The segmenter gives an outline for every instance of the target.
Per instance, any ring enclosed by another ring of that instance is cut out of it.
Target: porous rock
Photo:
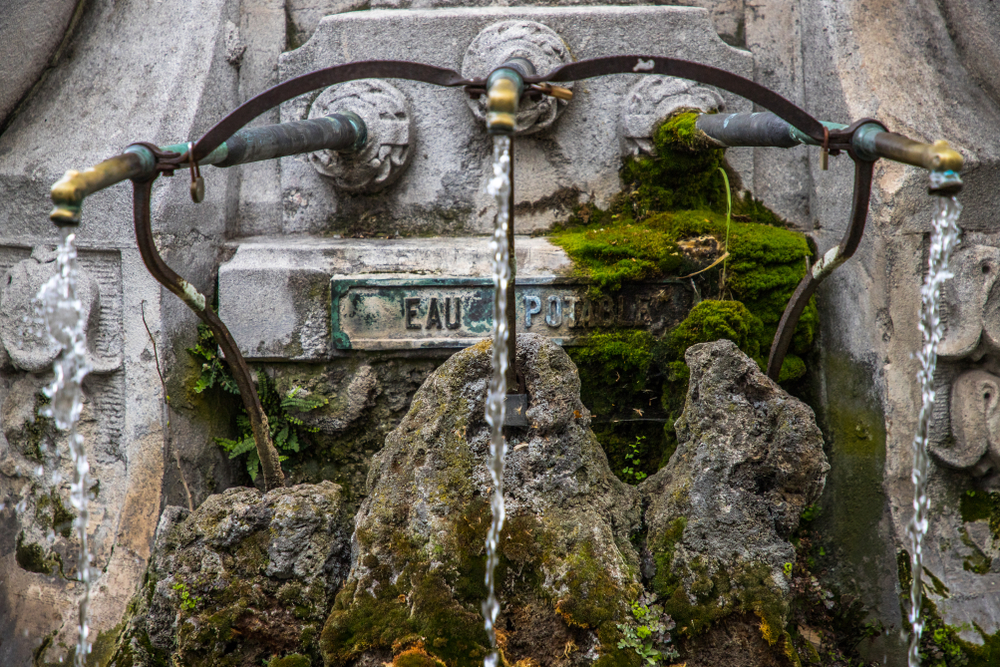
[[[784,392],[729,340],[691,346],[684,355],[691,373],[685,408],[676,425],[678,446],[668,465],[642,484],[648,530],[645,571],[683,635],[694,637],[708,630],[707,644],[746,644],[746,639],[727,641],[722,635],[733,634],[733,623],[759,629],[760,635],[749,639],[783,648],[788,609],[789,575],[796,555],[789,541],[804,508],[819,498],[829,466],[824,453],[822,435],[808,406]],[[689,665],[701,664],[696,650]]]
[[[196,667],[202,665],[259,665],[261,661],[292,655],[310,656],[314,664],[319,664],[315,640],[346,572],[351,519],[344,510],[339,486],[327,481],[277,489],[262,495],[256,488],[234,488],[210,497],[192,513],[180,507],[166,507],[161,517],[154,551],[143,586],[130,605],[131,614],[110,665],[114,667],[174,664]]]
[[[486,465],[489,442],[483,411],[491,367],[491,344],[485,342],[455,354],[430,376],[414,397],[410,411],[373,460],[368,480],[369,494],[358,512],[350,575],[324,628],[320,647],[329,665],[398,659],[418,653],[454,666],[480,664],[489,647],[479,606],[484,597],[485,538],[491,515],[489,504],[491,485]],[[628,539],[639,523],[638,493],[612,476],[604,454],[589,427],[590,414],[579,401],[579,377],[564,350],[537,334],[518,337],[518,360],[530,397],[528,427],[510,430],[504,479],[507,519],[502,533],[497,583],[501,606],[499,641],[508,663],[529,659],[540,665],[582,664],[617,651],[614,623],[623,621],[628,599],[637,595],[639,560]]]

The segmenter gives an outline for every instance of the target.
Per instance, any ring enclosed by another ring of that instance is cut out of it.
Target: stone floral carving
[[[413,152],[411,144],[414,136],[413,123],[407,100],[399,90],[386,82],[372,79],[348,82],[329,88],[320,94],[309,110],[309,118],[323,117],[334,113],[353,112],[365,121],[368,139],[365,148],[358,153],[338,152],[327,150],[310,153],[310,161],[318,172],[331,178],[338,189],[350,192],[376,192],[396,181],[408,165]]]
[[[30,257],[17,263],[8,270],[0,281],[0,341],[14,368],[32,373],[38,373],[50,368],[60,351],[57,345],[46,333],[38,315],[38,292],[56,271],[54,249],[46,246],[37,246]],[[93,373],[107,373],[118,369],[122,362],[120,353],[107,355],[96,349],[96,332],[99,326],[101,310],[101,287],[98,280],[82,267],[78,273],[78,297],[81,303],[83,321],[88,342],[89,361]]]
[[[658,124],[679,110],[722,111],[725,105],[722,96],[715,90],[687,80],[663,76],[643,76],[630,90],[622,108],[621,125],[622,154],[633,156],[654,154],[652,136]]]
[[[536,22],[512,20],[494,24],[481,31],[469,46],[462,67],[462,76],[468,78],[485,77],[493,70],[513,58],[525,58],[533,64],[538,74],[543,74],[572,61],[567,45],[559,35],[546,26]],[[539,99],[524,99],[520,104],[516,122],[515,135],[522,135],[534,133],[551,126],[567,106],[568,101],[546,96]],[[471,99],[467,102],[476,118],[484,124],[486,119],[486,97]],[[573,88],[573,83],[559,83],[562,87]]]
[[[950,423],[950,433],[946,431],[931,444],[931,452],[938,463],[949,468],[968,472],[987,488],[1000,488],[1000,380],[995,362],[1000,358],[1000,319],[996,318],[999,295],[994,292],[1000,270],[1000,248],[982,245],[972,245],[961,249],[954,257],[952,267],[954,278],[947,283],[944,291],[943,316],[946,322],[946,333],[939,346],[940,360],[939,377],[946,381],[951,376],[950,387],[939,387]]]

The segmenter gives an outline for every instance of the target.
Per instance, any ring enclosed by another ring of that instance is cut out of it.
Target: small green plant
[[[318,432],[319,428],[306,427],[303,420],[291,413],[305,413],[329,404],[328,399],[318,396],[304,395],[301,387],[294,387],[283,396],[277,391],[274,381],[263,372],[258,370],[257,392],[268,421],[272,440],[279,453],[279,461],[286,461],[289,457],[288,453],[299,453],[308,443],[305,434]],[[193,388],[194,392],[199,394],[217,387],[227,392],[238,395],[239,389],[227,366],[222,363],[214,337],[208,327],[199,324],[198,344],[187,351],[202,363],[201,373]],[[238,435],[235,439],[216,438],[216,442],[228,453],[230,460],[246,454],[246,468],[251,479],[255,481],[260,469],[260,463],[249,417],[243,409],[236,419]]]
[[[786,577],[790,579],[792,577],[793,569],[793,562],[785,562],[783,565],[783,571]]]
[[[181,601],[180,604],[180,609],[187,611],[194,610],[201,601],[201,597],[195,597],[191,596],[189,590],[184,582],[177,582],[172,586],[173,590],[178,592]]]
[[[821,515],[821,507],[817,505],[811,504],[804,508],[800,516],[801,521],[808,522],[815,520]]]
[[[655,599],[653,595],[644,592],[639,599],[631,603],[633,623],[616,624],[623,636],[618,645],[619,649],[631,648],[651,666],[656,666],[663,660],[670,660],[678,657],[679,653],[669,644],[671,640],[670,630],[675,627],[675,623],[668,614],[663,613],[662,606],[654,603]]]
[[[644,448],[644,444],[645,436],[636,436],[635,442],[629,444],[628,449],[625,454],[626,467],[622,469],[624,480],[636,483],[640,482],[647,477],[647,473],[643,472],[640,468],[641,464],[641,452]]]

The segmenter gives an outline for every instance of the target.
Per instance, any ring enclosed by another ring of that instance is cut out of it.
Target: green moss
[[[764,563],[715,563],[711,566],[696,556],[687,566],[677,567],[674,561],[676,546],[681,540],[687,521],[682,517],[675,520],[658,538],[652,549],[657,570],[651,583],[653,589],[663,602],[663,609],[675,620],[679,635],[691,638],[702,634],[718,621],[734,613],[754,614],[759,617],[763,636],[771,644],[786,640],[785,624],[789,614],[789,605],[780,589],[773,582],[770,568]]]
[[[969,522],[981,520],[987,520],[994,538],[1000,539],[1000,492],[990,492],[979,490],[967,490],[960,498],[960,511],[963,522]]]
[[[268,667],[311,667],[312,662],[309,657],[297,653],[280,658],[274,658],[268,663]]]
[[[86,660],[87,667],[103,667],[108,664],[114,652],[117,641],[124,627],[124,621],[111,629],[98,633],[97,637],[92,641],[91,651]]]
[[[591,545],[585,542],[571,557],[568,562],[569,569],[565,581],[567,592],[557,605],[556,610],[570,626],[586,628],[598,628],[611,621],[620,619],[622,613],[621,604],[629,596],[614,581],[600,561],[596,559]]]
[[[47,575],[51,575],[56,563],[53,558],[48,555],[42,545],[35,543],[25,543],[25,536],[22,531],[17,537],[15,553],[16,561],[21,568],[27,571]]]
[[[32,460],[40,463],[44,463],[42,452],[42,443],[52,431],[53,421],[49,418],[42,415],[40,410],[51,403],[51,399],[40,391],[35,394],[36,404],[33,419],[24,425],[24,432],[22,438],[17,439],[21,442],[21,451],[23,455]]]
[[[924,629],[921,636],[920,649],[922,664],[928,667],[990,667],[1000,663],[1000,632],[988,635],[976,622],[969,626],[954,627],[944,622],[935,604],[928,596],[923,595],[920,615],[924,622]],[[897,553],[897,574],[900,584],[900,608],[903,618],[907,618],[909,605],[909,590],[912,580],[909,554],[904,549]],[[961,638],[959,632],[973,630],[978,634],[982,644],[974,643]],[[931,579],[936,584],[936,578]]]
[[[68,539],[72,533],[73,525],[76,515],[66,508],[59,493],[53,489],[49,493],[37,495],[36,504],[35,518],[39,526],[45,529],[50,529]]]
[[[984,575],[988,573],[992,565],[992,558],[986,555],[972,540],[969,536],[967,531],[964,526],[960,534],[963,544],[970,550],[970,554],[963,559],[963,569],[977,574]]]
[[[577,273],[591,280],[594,295],[617,292],[627,282],[671,279],[704,269],[704,259],[692,260],[683,252],[682,241],[713,237],[719,248],[730,253],[724,262],[696,276],[700,293],[720,299],[698,302],[684,321],[662,341],[644,332],[613,330],[592,334],[584,345],[569,352],[580,370],[583,402],[595,414],[594,431],[620,477],[627,449],[639,438],[644,442],[642,473],[650,474],[666,462],[676,445],[673,425],[682,408],[688,379],[683,353],[691,344],[729,338],[763,367],[782,312],[803,275],[813,250],[805,236],[787,228],[772,212],[751,197],[733,198],[731,216],[727,215],[727,195],[723,151],[709,146],[694,126],[696,114],[682,113],[667,120],[654,132],[655,157],[626,158],[621,171],[623,190],[605,211],[586,204],[550,239],[572,258]],[[805,356],[809,354],[818,325],[818,311],[811,300],[800,318],[778,380],[793,382],[806,374]]]

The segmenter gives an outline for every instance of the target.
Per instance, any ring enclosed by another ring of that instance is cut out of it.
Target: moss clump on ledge
[[[569,351],[580,371],[583,401],[595,414],[594,429],[616,473],[624,478],[626,455],[635,454],[641,462],[641,473],[650,474],[667,461],[674,447],[673,423],[680,412],[686,390],[685,350],[693,344],[728,338],[763,368],[785,306],[804,273],[813,251],[805,236],[784,226],[779,218],[749,195],[730,198],[723,150],[712,147],[695,127],[696,113],[680,113],[667,120],[653,133],[656,155],[625,158],[621,173],[623,188],[606,211],[586,204],[550,239],[572,258],[577,272],[593,281],[593,292],[615,292],[628,282],[684,278],[695,290],[695,306],[675,330],[660,339],[641,331],[608,330],[592,334],[585,345]],[[815,303],[810,301],[799,321],[778,381],[791,383],[806,374],[805,355],[809,352],[819,322]],[[705,270],[726,251],[729,257]]]

